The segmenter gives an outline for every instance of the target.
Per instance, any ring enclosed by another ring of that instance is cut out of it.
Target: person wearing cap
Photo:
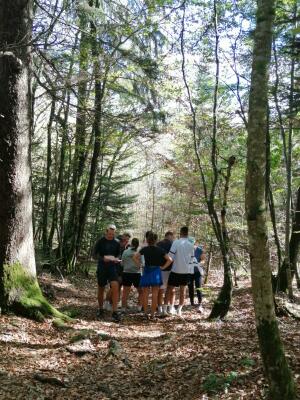
[[[97,270],[98,292],[98,302],[99,308],[97,314],[98,318],[102,318],[104,314],[103,306],[105,286],[109,283],[111,288],[112,300],[112,317],[115,322],[120,322],[120,316],[117,311],[119,296],[119,283],[117,270],[117,266],[120,262],[120,243],[115,238],[116,225],[110,224],[106,230],[105,236],[101,237],[95,244],[93,252],[93,257],[98,260]]]

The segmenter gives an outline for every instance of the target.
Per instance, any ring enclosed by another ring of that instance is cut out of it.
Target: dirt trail
[[[67,330],[54,325],[52,320],[40,323],[12,316],[0,316],[0,400],[21,399],[37,400],[64,399],[100,400],[105,399],[172,399],[176,400],[203,399],[262,399],[266,388],[263,377],[253,317],[252,305],[248,280],[240,281],[240,288],[235,290],[232,307],[226,322],[206,322],[211,302],[218,289],[217,285],[209,286],[204,303],[205,314],[199,315],[194,308],[186,307],[182,318],[170,317],[154,322],[147,321],[138,313],[126,314],[120,324],[113,323],[108,314],[104,321],[96,321],[95,279],[76,278],[70,281],[60,282],[44,274],[42,281],[52,286],[55,294],[54,303],[59,309],[77,311],[76,319]],[[280,318],[280,326],[293,372],[300,372],[300,338],[299,323],[290,319]],[[88,345],[88,352],[80,355],[72,352],[72,346],[77,343],[76,339],[82,339],[81,345]]]

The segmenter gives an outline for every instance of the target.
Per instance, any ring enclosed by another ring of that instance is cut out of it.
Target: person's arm
[[[166,261],[165,264],[160,267],[162,271],[163,270],[164,270],[170,266],[170,265],[173,261],[171,257],[167,254],[165,254],[164,257]]]
[[[168,255],[171,257],[172,261],[174,261],[175,256],[177,248],[176,250],[176,241],[175,241],[173,242]]]
[[[101,239],[98,239],[94,246],[92,254],[93,259],[98,261],[99,260],[103,260],[103,256],[101,254]]]
[[[202,249],[202,252],[200,258],[200,264],[202,267],[205,263],[206,256],[204,251]]]
[[[136,252],[133,256],[132,258],[136,265],[136,266],[140,268],[141,262],[141,254],[138,252]]]

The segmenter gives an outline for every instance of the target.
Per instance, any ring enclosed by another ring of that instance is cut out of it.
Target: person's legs
[[[199,305],[202,303],[202,298],[201,285],[202,281],[201,283],[201,277],[200,272],[196,273],[195,274],[195,284],[197,296]]]
[[[181,306],[183,306],[185,301],[185,297],[186,287],[185,285],[181,285],[180,287],[180,291],[179,304]]]
[[[158,302],[159,288],[159,286],[153,286],[152,289],[152,295],[151,312],[151,316],[153,317],[156,311]]]
[[[97,292],[98,303],[99,309],[101,309],[102,311],[103,307],[104,297],[104,293],[105,287],[100,287],[98,283],[98,293]]]
[[[143,295],[142,288],[137,287],[139,288],[137,288],[138,294],[138,304],[141,308],[143,305]]]
[[[180,317],[182,313],[182,308],[184,304],[185,300],[185,298],[186,286],[184,285],[180,285],[179,303],[179,305],[177,309],[177,313]]]
[[[195,275],[193,274],[189,274],[188,290],[189,294],[190,301],[191,305],[194,305],[194,283]]]
[[[100,267],[98,267],[97,270],[97,281],[98,285],[97,290],[97,297],[99,309],[97,313],[98,318],[99,317],[102,317],[104,313],[103,307],[104,299],[104,295],[105,287],[108,282],[108,278],[106,272],[106,270]]]
[[[122,299],[122,306],[123,308],[127,308],[127,301],[131,288],[130,286],[123,286]]]
[[[149,287],[145,287],[144,286],[142,295],[143,299],[143,309],[145,314],[147,314],[148,308],[148,303],[149,291]]]
[[[112,300],[112,304],[113,312],[116,312],[117,310],[119,298],[119,282],[117,281],[111,281],[110,284],[111,284]]]
[[[161,307],[163,303],[163,296],[165,291],[164,288],[160,288],[159,290],[158,297],[158,306]]]
[[[174,315],[176,313],[175,306],[175,287],[173,286],[168,286],[169,294],[169,300],[170,298],[169,305],[170,303],[169,310],[170,314]]]

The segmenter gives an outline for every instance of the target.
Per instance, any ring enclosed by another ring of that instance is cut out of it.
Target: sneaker
[[[176,315],[176,309],[174,307],[170,307],[169,310],[169,314],[172,315]]]
[[[177,315],[181,317],[182,315],[182,309],[180,308],[181,309],[177,309]]]
[[[200,304],[197,310],[199,313],[203,313],[203,311],[204,311],[202,306]]]
[[[113,322],[119,323],[121,321],[121,317],[119,313],[117,312],[113,312],[112,315]]]
[[[104,309],[98,309],[97,312],[97,318],[101,319],[102,317],[103,319],[104,313]]]

